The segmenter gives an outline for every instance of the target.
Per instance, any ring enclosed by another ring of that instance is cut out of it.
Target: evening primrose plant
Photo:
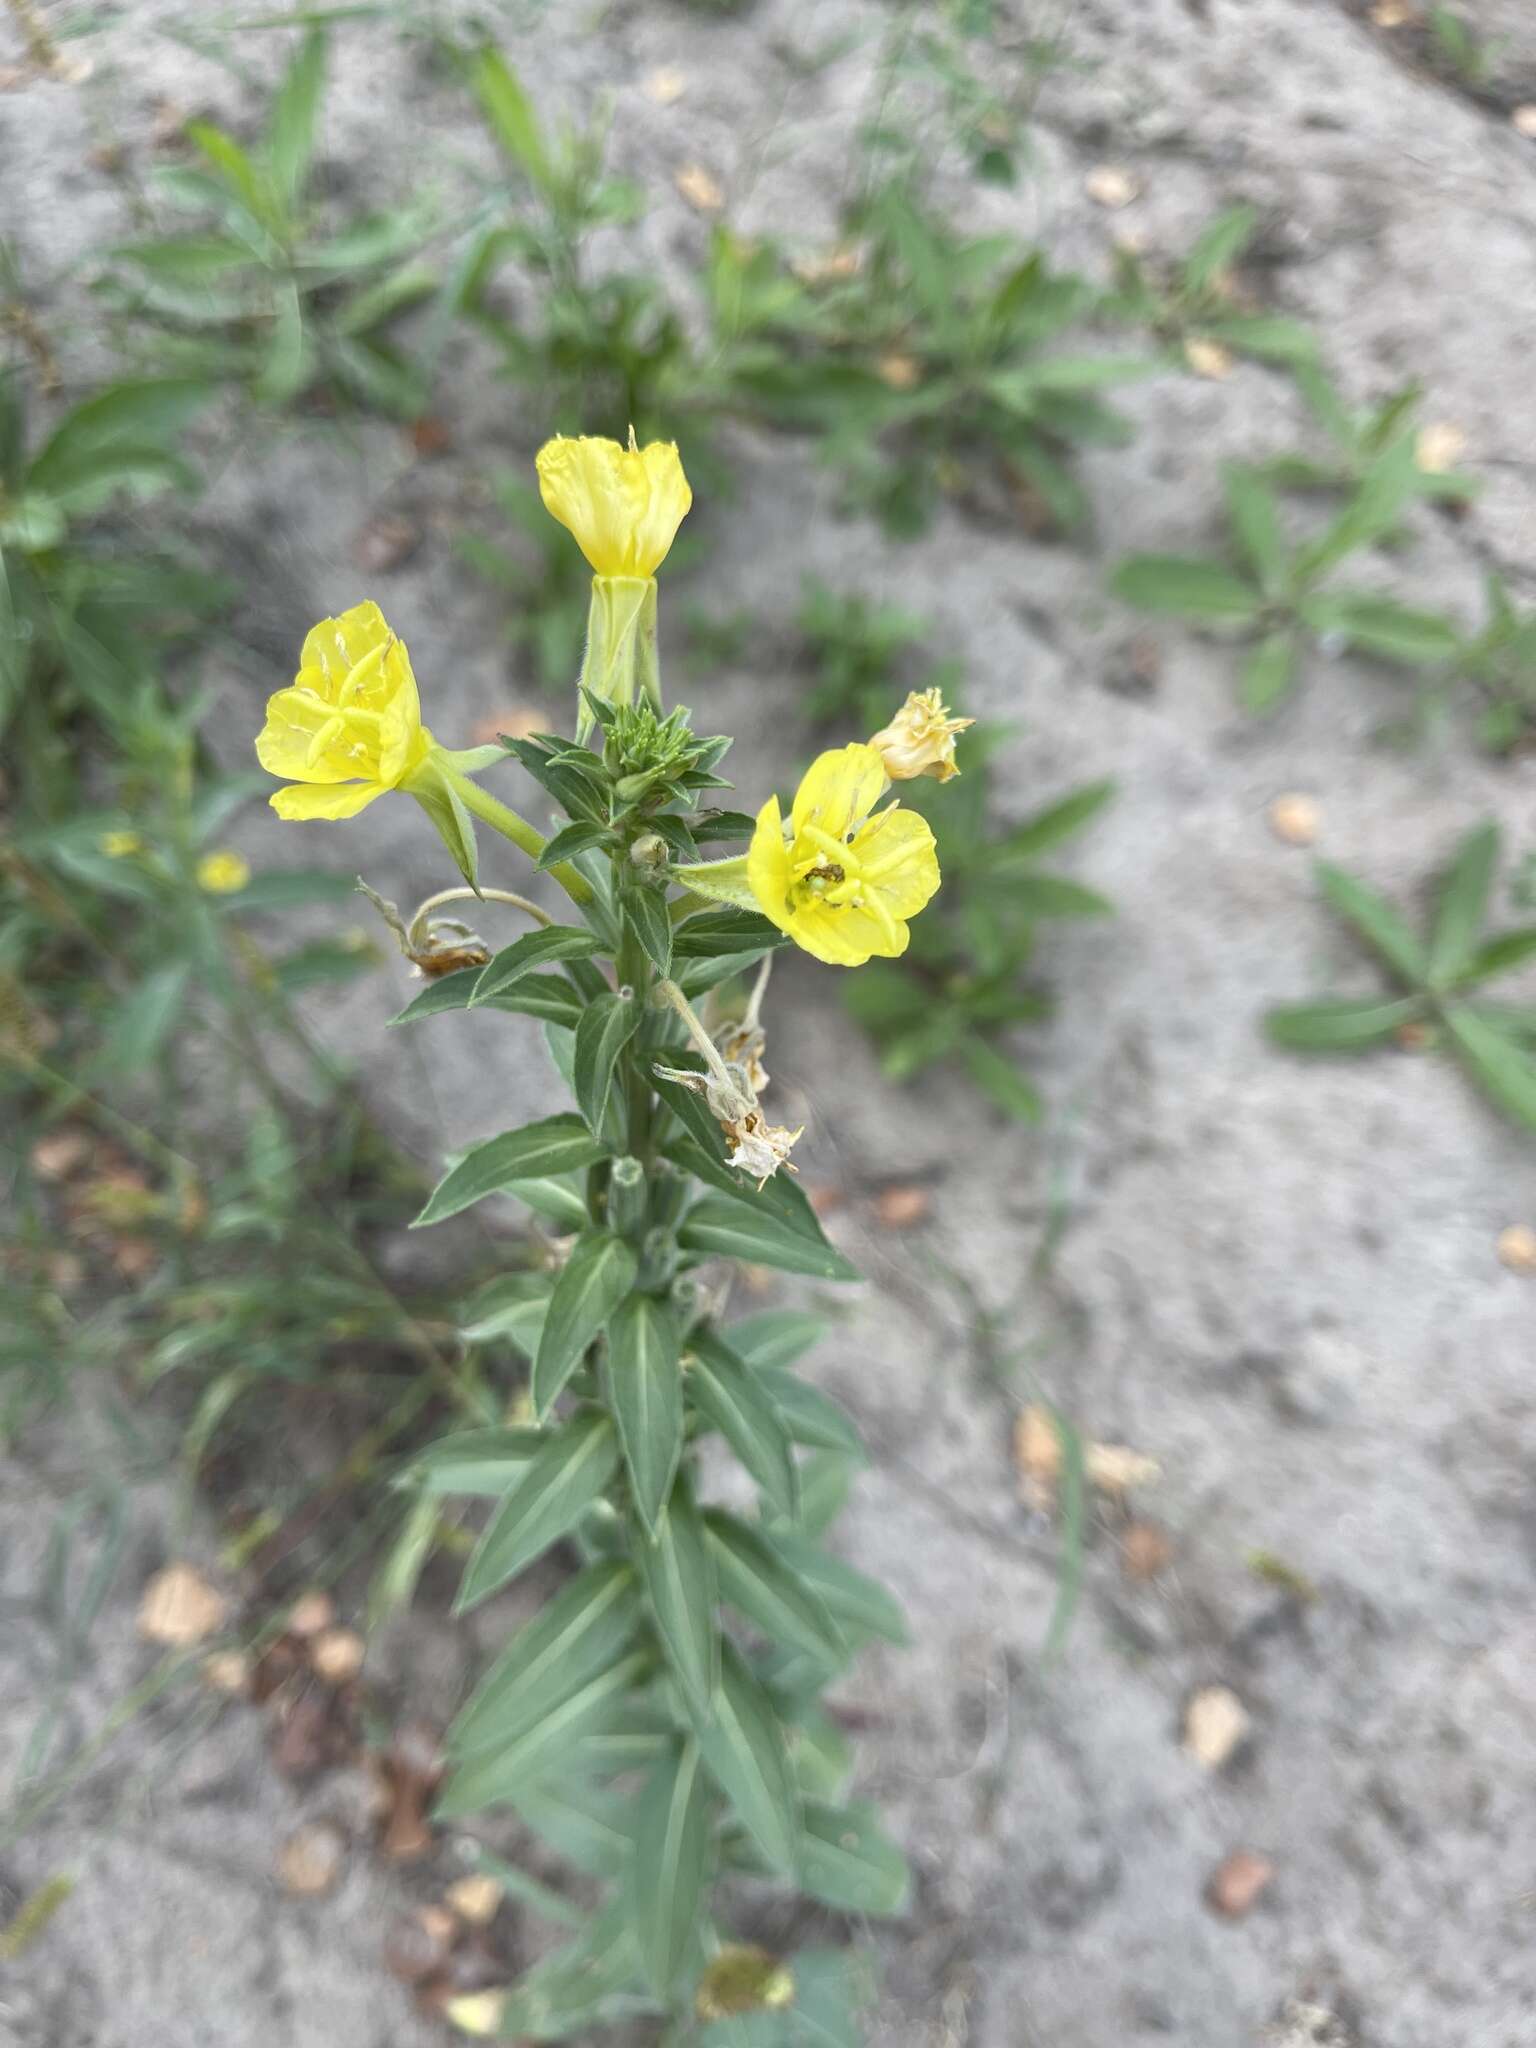
[[[443,1818],[507,1806],[603,1890],[583,1930],[504,1991],[463,1998],[450,2011],[465,2031],[553,2040],[647,2013],[664,2022],[666,2042],[725,2042],[750,2015],[753,2042],[857,2041],[856,1999],[836,1957],[773,1954],[729,1942],[711,1915],[713,1880],[736,1871],[787,1879],[822,1904],[859,1914],[897,1912],[908,1892],[905,1862],[866,1805],[846,1802],[847,1748],[820,1697],[864,1645],[904,1633],[895,1602],[820,1543],[861,1449],[850,1418],[791,1368],[820,1326],[800,1310],[727,1317],[733,1260],[827,1282],[855,1279],[794,1180],[793,1131],[763,1107],[770,963],[787,943],[838,969],[899,956],[941,876],[932,828],[891,793],[911,777],[953,775],[960,722],[936,698],[914,697],[875,736],[828,749],[809,765],[786,808],[770,793],[752,815],[720,807],[726,738],[702,735],[660,692],[656,576],[691,500],[675,447],[557,437],[537,457],[540,492],[593,569],[591,621],[571,739],[548,733],[502,743],[566,820],[548,840],[470,779],[480,759],[444,749],[424,725],[408,655],[374,605],[358,605],[308,635],[296,684],[273,697],[258,753],[288,783],[271,801],[285,818],[344,818],[396,790],[421,802],[467,877],[407,917],[380,905],[427,983],[396,1024],[476,1007],[539,1019],[572,1105],[473,1145],[453,1160],[416,1221],[428,1226],[494,1196],[519,1199],[546,1228],[544,1264],[492,1280],[464,1316],[507,1420],[438,1441],[401,1478],[415,1501],[470,1496],[488,1505],[458,1596],[461,1611],[482,1604],[559,1543],[574,1567],[559,1595],[514,1634],[448,1730]],[[508,840],[524,875],[546,870],[563,886],[570,912],[557,920],[514,887],[479,885],[458,810]],[[704,1489],[719,1438],[756,1488],[754,1513],[715,1504]],[[474,893],[487,916],[521,915],[532,927],[496,951],[442,908]]]

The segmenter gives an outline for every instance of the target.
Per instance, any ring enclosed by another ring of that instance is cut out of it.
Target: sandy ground
[[[898,549],[833,516],[833,489],[804,446],[742,441],[735,503],[699,507],[716,545],[707,582],[668,595],[785,618],[808,571],[918,607],[965,664],[972,709],[1017,720],[999,793],[1010,815],[1105,773],[1121,792],[1079,860],[1120,917],[1046,944],[1061,1011],[1027,1046],[1052,1113],[1039,1134],[1008,1128],[948,1079],[893,1101],[825,972],[793,965],[775,987],[773,1061],[784,1119],[812,1125],[807,1177],[844,1191],[832,1228],[871,1277],[815,1368],[862,1421],[874,1450],[841,1540],[907,1600],[916,1648],[867,1658],[840,1695],[864,1719],[862,1785],[886,1805],[919,1875],[910,1919],[874,1930],[886,1986],[874,2039],[893,2048],[1248,2048],[1270,2039],[1382,2048],[1528,2048],[1536,2025],[1536,1618],[1532,1618],[1535,1284],[1498,1264],[1498,1231],[1536,1213],[1536,1157],[1439,1062],[1400,1056],[1307,1068],[1265,1048],[1260,1011],[1360,972],[1315,901],[1308,856],[1273,839],[1264,812],[1279,791],[1307,791],[1322,808],[1321,852],[1401,894],[1487,812],[1527,851],[1536,769],[1487,764],[1458,739],[1403,755],[1376,741],[1399,686],[1351,660],[1319,661],[1303,698],[1262,728],[1233,711],[1229,657],[1170,627],[1150,691],[1121,688],[1135,621],[1102,597],[1104,565],[1127,548],[1202,545],[1219,530],[1216,459],[1283,446],[1299,415],[1283,380],[1242,368],[1226,383],[1166,379],[1130,393],[1139,439],[1090,463],[1098,529],[1084,546],[1048,545],[946,516],[926,541]],[[949,191],[976,218],[1021,228],[1103,275],[1114,232],[1173,248],[1231,198],[1263,208],[1275,304],[1318,322],[1345,387],[1362,400],[1417,375],[1488,483],[1466,522],[1421,521],[1400,572],[1417,601],[1472,609],[1487,565],[1519,578],[1536,556],[1536,151],[1491,104],[1423,77],[1353,8],[1315,0],[1086,0],[1066,12],[1072,62],[1042,89],[1035,175],[1011,193]],[[13,1894],[67,1870],[78,1888],[43,1940],[0,1981],[0,2041],[16,2048],[383,2048],[433,2039],[376,1964],[380,1916],[405,1886],[359,1857],[326,1905],[283,1900],[271,1879],[275,1843],[307,1803],[271,1777],[252,1718],[235,1711],[194,1743],[183,1710],[151,1713],[0,1864]],[[308,622],[371,589],[410,641],[435,730],[455,738],[524,695],[498,643],[493,604],[454,558],[481,462],[524,460],[542,427],[472,353],[455,362],[444,406],[457,452],[429,467],[384,425],[341,440],[288,430],[226,469],[207,502],[218,543],[257,569],[219,705],[220,743],[236,761]],[[830,233],[847,131],[867,92],[874,9],[762,3],[731,20],[658,5],[548,14],[517,43],[524,74],[560,108],[612,89],[615,161],[648,184],[657,261],[696,257],[706,230],[670,183],[693,160],[720,177],[740,225]],[[91,83],[0,95],[5,211],[61,324],[84,324],[77,257],[124,225],[119,196],[85,153],[108,130],[137,150],[158,98],[245,115],[222,73],[148,30],[189,16],[143,0],[89,37]],[[379,1108],[427,1156],[545,1104],[551,1086],[532,1032],[459,1018],[408,1041],[376,1030],[405,987],[397,973],[361,982],[318,1021],[360,1058]],[[1137,1503],[1169,1532],[1173,1563],[1152,1585],[1127,1577],[1112,1515],[1094,1522],[1077,1620],[1063,1656],[1040,1659],[1057,1581],[1051,1526],[1019,1501],[1009,1448],[1014,1409],[1039,1387],[1096,1436],[1154,1456],[1163,1476]],[[486,161],[462,106],[408,42],[356,37],[328,114],[327,152],[375,177],[380,201],[410,184],[393,108],[455,166]],[[780,638],[766,631],[726,677],[674,689],[742,740],[731,763],[753,803],[804,755]],[[166,1490],[144,1490],[122,1588],[67,1696],[87,1730],[144,1671],[130,1604],[142,1576],[197,1534]],[[339,838],[248,819],[249,845],[275,860],[351,862],[404,902],[440,875],[424,824],[381,805]],[[91,1457],[74,1432],[35,1444],[0,1486],[4,1594],[32,1598],[47,1513]],[[1253,1728],[1225,1770],[1204,1770],[1179,1741],[1190,1690],[1219,1681],[1241,1696]],[[473,1649],[431,1619],[385,1655],[429,1710],[457,1686]],[[1536,98],[1536,25],[1522,0],[1467,10],[1498,34],[1501,104]],[[1275,1880],[1248,1918],[1224,1921],[1203,1900],[1215,1866],[1239,1847],[1270,1857]],[[402,570],[363,579],[350,552],[368,517],[404,508],[426,536]],[[932,1187],[930,1221],[898,1238],[875,1226],[871,1194],[909,1179]],[[36,1721],[39,1647],[0,1711],[0,1753],[10,1764]],[[1085,171],[1107,161],[1135,172],[1143,197],[1111,218],[1082,197]],[[1011,1373],[989,1374],[966,1304],[1001,1313]],[[866,36],[811,77],[784,58],[849,30]],[[635,84],[663,63],[687,74],[685,96],[662,111]],[[1316,1586],[1308,1605],[1251,1569],[1265,1552]],[[1028,1270],[1063,1190],[1067,1227],[1044,1275]]]

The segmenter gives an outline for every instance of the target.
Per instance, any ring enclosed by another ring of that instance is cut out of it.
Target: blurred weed
[[[1389,539],[1424,486],[1411,435],[1403,433],[1378,454],[1338,514],[1315,539],[1296,545],[1286,535],[1278,493],[1262,473],[1250,467],[1231,465],[1224,472],[1231,541],[1231,565],[1191,557],[1145,554],[1124,559],[1110,579],[1114,594],[1146,611],[1175,616],[1218,631],[1248,649],[1237,688],[1245,709],[1267,712],[1289,694],[1300,679],[1305,652],[1314,641],[1330,653],[1350,648],[1391,664],[1421,672],[1452,660],[1461,648],[1454,621],[1365,588],[1331,588],[1330,579],[1351,555]]]
[[[387,339],[391,322],[434,292],[438,279],[418,257],[434,226],[425,205],[406,206],[329,230],[313,186],[314,146],[326,81],[328,38],[323,26],[306,31],[277,88],[261,140],[249,150],[211,121],[193,121],[185,132],[204,165],[158,170],[151,189],[177,209],[203,217],[194,229],[118,245],[100,289],[126,351],[183,374],[242,383],[259,404],[289,406],[316,389],[389,414],[410,419],[422,411],[427,397],[425,374]]]
[[[1258,464],[1261,474],[1280,487],[1301,491],[1352,493],[1364,488],[1383,465],[1397,465],[1405,445],[1413,452],[1412,495],[1457,506],[1471,501],[1480,487],[1476,478],[1447,466],[1441,468],[1429,434],[1417,417],[1421,394],[1418,385],[1406,385],[1378,405],[1359,410],[1348,406],[1320,364],[1301,362],[1294,367],[1295,384],[1332,445],[1322,457],[1302,453],[1284,454]]]
[[[914,658],[928,632],[927,621],[903,608],[853,592],[838,592],[813,577],[806,582],[796,623],[804,663],[812,683],[802,702],[815,724],[874,730],[888,722],[899,696],[909,689],[936,687],[952,692],[958,676],[958,663],[920,664]]]
[[[1251,206],[1235,206],[1217,215],[1197,237],[1183,257],[1161,265],[1122,245],[1115,250],[1113,287],[1100,308],[1105,317],[1146,331],[1164,345],[1176,363],[1224,374],[1230,356],[1239,355],[1296,369],[1312,363],[1317,353],[1317,338],[1303,322],[1262,310],[1250,302],[1239,281],[1238,267],[1258,228],[1259,216]]]
[[[459,546],[467,562],[507,597],[506,635],[530,666],[535,682],[546,691],[572,690],[580,667],[590,599],[590,572],[566,534],[544,512],[538,490],[513,470],[499,470],[490,482],[495,502],[517,531],[518,551],[508,550],[475,533],[460,535]]]
[[[1479,92],[1488,86],[1501,55],[1508,46],[1508,39],[1503,37],[1484,37],[1467,17],[1443,3],[1430,7],[1425,23],[1431,61],[1456,82],[1471,91]]]
[[[1485,985],[1536,959],[1536,925],[1489,933],[1486,928],[1500,845],[1499,828],[1489,820],[1467,833],[1437,885],[1432,915],[1422,936],[1380,895],[1341,869],[1321,862],[1316,873],[1325,902],[1363,942],[1395,986],[1394,994],[1326,998],[1272,1009],[1265,1020],[1269,1037],[1286,1049],[1309,1053],[1354,1053],[1393,1043],[1415,1051],[1443,1048],[1454,1055],[1477,1086],[1512,1120],[1536,1132],[1536,1006],[1486,997]]]

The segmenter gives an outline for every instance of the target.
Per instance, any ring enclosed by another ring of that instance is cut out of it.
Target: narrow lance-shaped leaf
[[[484,1532],[467,1566],[456,1609],[464,1612],[496,1590],[570,1530],[603,1493],[620,1465],[620,1449],[614,1427],[605,1415],[582,1415],[548,1437]]]
[[[764,1534],[721,1509],[706,1514],[706,1526],[716,1554],[716,1564],[722,1597],[774,1642],[836,1664],[844,1658],[847,1646],[834,1616],[812,1585],[789,1565],[783,1554]]]
[[[481,971],[472,998],[472,1005],[477,1006],[510,989],[525,975],[560,962],[590,958],[602,950],[601,943],[594,933],[581,927],[550,926],[525,934],[495,955]]]
[[[456,1163],[438,1185],[412,1227],[423,1227],[455,1214],[490,1195],[507,1189],[517,1182],[547,1178],[593,1165],[606,1155],[606,1148],[592,1136],[579,1115],[562,1113],[475,1145]]]
[[[1529,1129],[1536,1129],[1536,1059],[1468,1005],[1459,1004],[1447,1006],[1444,1019],[1471,1075],[1500,1109]]]
[[[1414,986],[1421,985],[1427,976],[1427,960],[1421,943],[1395,909],[1382,897],[1342,869],[1321,861],[1317,868],[1318,881],[1326,899],[1335,912],[1350,923],[1394,973]]]
[[[1434,987],[1445,988],[1457,980],[1473,957],[1487,917],[1491,888],[1499,850],[1499,831],[1495,822],[1488,820],[1472,829],[1461,842],[1439,889],[1430,937],[1429,976]]]
[[[1417,997],[1389,998],[1329,999],[1271,1009],[1264,1020],[1267,1033],[1276,1044],[1298,1051],[1338,1052],[1363,1049],[1384,1042],[1405,1025],[1425,1015],[1425,1003]]]
[[[710,1195],[699,1202],[687,1214],[678,1235],[683,1249],[710,1256],[728,1257],[829,1280],[855,1280],[860,1277],[855,1267],[830,1246],[818,1245],[775,1215],[751,1207],[744,1201],[725,1195]]]
[[[639,1022],[640,1006],[628,990],[602,995],[586,1006],[576,1027],[572,1065],[573,1090],[583,1117],[595,1133],[602,1126],[615,1064]]]
[[[532,1395],[537,1415],[545,1416],[586,1350],[634,1284],[638,1261],[632,1245],[606,1231],[591,1228],[578,1239],[552,1289],[532,1373]]]
[[[604,1377],[609,1405],[617,1423],[635,1507],[648,1535],[654,1537],[662,1508],[670,1492],[682,1452],[684,1415],[679,1337],[675,1319],[665,1305],[649,1295],[631,1294],[619,1304],[610,1323]]]
[[[634,1636],[641,1620],[634,1570],[622,1562],[610,1561],[585,1568],[535,1619],[519,1630],[480,1682],[448,1732],[445,1746],[457,1756],[514,1743],[550,1710],[616,1661]]]
[[[699,1727],[708,1723],[719,1672],[720,1640],[715,1618],[717,1587],[714,1562],[701,1517],[683,1475],[675,1483],[652,1540],[641,1526],[635,1529],[634,1553],[660,1640],[688,1711]]]
[[[840,1808],[812,1799],[805,1805],[798,1871],[800,1883],[811,1896],[840,1909],[859,1913],[896,1914],[904,1908],[909,1888],[909,1875],[903,1854],[881,1830],[871,1808],[862,1804]]]
[[[708,1768],[764,1856],[774,1868],[789,1875],[795,1868],[799,1836],[799,1799],[783,1733],[767,1695],[734,1644],[728,1642],[723,1646],[721,1679],[711,1718],[699,1734]]]
[[[579,1688],[556,1703],[512,1742],[476,1753],[452,1771],[435,1804],[436,1816],[446,1819],[474,1812],[488,1805],[513,1801],[530,1785],[557,1770],[576,1742],[622,1717],[626,1696],[649,1677],[656,1665],[652,1652],[640,1650],[606,1667]]]
[[[753,1371],[717,1333],[699,1329],[689,1336],[691,1359],[685,1388],[693,1405],[721,1434],[762,1490],[766,1500],[780,1512],[793,1518],[798,1506],[798,1481],[790,1434],[772,1398]]]
[[[696,1743],[684,1739],[654,1771],[639,1800],[627,1891],[631,1924],[649,1983],[658,1996],[666,1996],[696,1941],[709,1851],[709,1800]]]

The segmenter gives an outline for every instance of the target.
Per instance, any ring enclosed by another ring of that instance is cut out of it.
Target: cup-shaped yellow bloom
[[[418,692],[407,650],[371,600],[317,624],[306,637],[295,683],[270,697],[256,751],[262,767],[292,783],[271,796],[271,805],[283,819],[338,819],[350,818],[387,791],[399,787],[425,764],[435,744],[421,722]]]
[[[206,855],[199,860],[196,870],[196,879],[200,889],[213,894],[228,894],[244,890],[251,878],[251,870],[247,861],[238,853],[229,849],[220,849]]]
[[[598,578],[653,579],[691,505],[692,496],[675,443],[654,442],[638,449],[632,431],[629,448],[606,438],[557,436],[544,445],[536,457],[541,496],[548,512],[571,532]]]
[[[763,913],[801,947],[831,965],[858,966],[874,956],[894,957],[905,951],[909,935],[906,921],[927,903],[941,883],[934,839],[927,820],[894,804],[874,810],[888,783],[880,753],[871,745],[855,744],[821,754],[811,766],[795,794],[787,834],[776,796],[761,808],[747,858],[747,882]]]
[[[944,783],[960,773],[955,760],[955,736],[975,723],[974,719],[950,717],[938,687],[921,692],[911,692],[891,723],[871,737],[870,743],[879,753],[892,782],[929,775]]]

